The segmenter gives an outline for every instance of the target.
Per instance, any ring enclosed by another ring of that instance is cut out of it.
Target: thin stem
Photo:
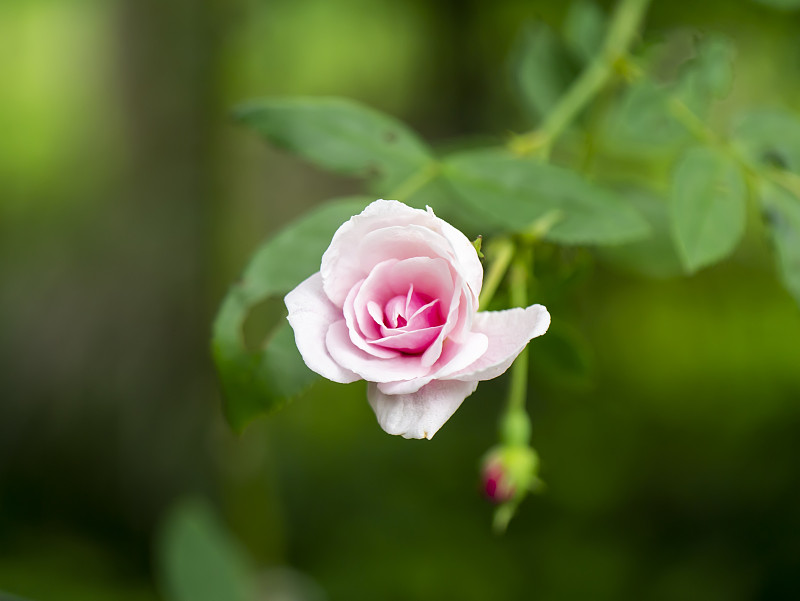
[[[749,161],[733,146],[725,140],[721,138],[680,99],[673,94],[668,99],[668,106],[671,113],[684,128],[699,141],[716,148],[731,158],[750,176],[766,179],[790,192],[800,199],[800,177],[786,170],[755,165]]]
[[[527,307],[527,289],[529,273],[531,266],[531,254],[529,248],[520,248],[510,268],[509,277],[510,298],[512,306],[519,307]],[[525,405],[527,394],[528,366],[528,350],[527,345],[515,361],[512,368],[511,381],[508,403],[508,413],[525,412]]]
[[[508,238],[500,238],[492,241],[491,245],[486,252],[491,258],[491,263],[482,287],[479,304],[479,310],[486,310],[498,288],[507,271],[514,254],[514,244]]]
[[[537,152],[545,158],[549,155],[551,148],[555,141],[572,122],[582,110],[601,90],[614,72],[618,61],[624,56],[632,42],[643,19],[650,0],[620,0],[614,13],[601,51],[583,71],[546,117],[544,121],[538,129],[513,139],[510,143],[511,150],[521,155],[529,155]]]
[[[439,169],[439,163],[435,161],[431,161],[425,165],[402,182],[389,194],[389,198],[399,200],[406,200],[438,175]]]

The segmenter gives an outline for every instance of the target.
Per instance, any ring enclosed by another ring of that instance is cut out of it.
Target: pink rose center
[[[419,354],[425,351],[430,344],[439,334],[445,321],[442,315],[439,299],[416,292],[412,283],[405,295],[397,295],[389,299],[382,308],[376,301],[370,301],[367,306],[368,311],[377,326],[380,336],[368,341],[375,345],[409,354]]]

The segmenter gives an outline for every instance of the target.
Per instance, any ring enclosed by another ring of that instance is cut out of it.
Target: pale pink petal
[[[379,389],[385,394],[392,395],[413,393],[433,380],[446,378],[472,364],[482,356],[488,349],[488,337],[481,333],[469,333],[464,342],[458,343],[449,339],[444,341],[442,353],[440,357],[429,374],[423,377],[411,380],[388,382],[378,384]]]
[[[347,326],[350,339],[352,343],[362,350],[374,356],[382,358],[390,358],[399,356],[400,352],[383,348],[377,347],[368,341],[380,335],[379,329],[369,314],[356,316],[356,309],[362,309],[361,313],[366,313],[365,307],[354,307],[354,297],[356,297],[363,283],[359,282],[350,292],[344,304],[343,312]]]
[[[473,393],[477,386],[477,382],[446,381],[436,380],[414,393],[403,395],[387,395],[381,392],[376,384],[368,383],[368,399],[382,428],[389,434],[401,435],[405,438],[425,438],[430,439],[458,408],[466,397]]]
[[[289,311],[288,320],[294,332],[296,344],[305,363],[313,371],[330,380],[341,383],[348,383],[361,379],[358,375],[335,362],[327,351],[325,341],[329,327],[335,322],[342,319],[341,311],[334,306],[323,292],[321,275],[316,273],[301,283],[283,299]]]
[[[372,341],[371,345],[392,349],[411,354],[418,354],[425,350],[429,345],[437,336],[443,327],[440,325],[421,329],[406,331],[397,331],[397,333]]]
[[[487,334],[489,343],[486,353],[471,365],[446,377],[464,381],[492,380],[506,371],[530,340],[545,333],[550,323],[550,316],[545,307],[541,305],[533,305],[526,308],[515,308],[502,311],[477,313],[472,324],[472,331]]]
[[[443,328],[439,335],[422,355],[422,364],[428,366],[433,366],[440,358],[444,342],[448,338],[452,338],[457,341],[462,341],[463,335],[471,326],[472,311],[471,306],[471,300],[468,295],[463,292],[464,282],[460,277],[456,283],[456,293],[453,294]]]
[[[472,243],[462,232],[443,220],[439,220],[442,233],[451,245],[462,276],[466,281],[473,294],[474,305],[477,307],[482,285],[483,275],[483,269],[476,250]],[[429,214],[433,214],[432,208],[428,207]]]
[[[425,375],[430,371],[429,367],[421,365],[420,356],[401,354],[393,358],[379,358],[371,355],[356,347],[351,341],[345,320],[342,319],[329,327],[325,343],[329,354],[336,363],[360,376],[366,380],[376,382],[414,379]]]
[[[325,291],[334,304],[341,306],[353,284],[366,276],[374,265],[389,258],[402,259],[417,256],[448,257],[450,245],[437,232],[438,219],[421,210],[412,208],[394,200],[375,200],[360,214],[353,217],[338,229],[322,258],[321,269]]]

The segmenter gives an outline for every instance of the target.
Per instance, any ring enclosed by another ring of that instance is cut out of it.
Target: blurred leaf
[[[646,150],[661,153],[672,151],[676,145],[690,138],[690,133],[671,114],[669,108],[670,91],[666,87],[647,78],[643,78],[627,88],[619,100],[610,111],[603,130],[604,144],[616,150],[636,154]]]
[[[649,277],[664,278],[683,274],[683,266],[677,252],[672,234],[668,202],[640,190],[624,192],[625,199],[634,206],[650,225],[652,235],[645,239],[622,245],[605,247],[600,252],[601,257],[619,266]]]
[[[570,170],[513,156],[503,151],[491,150],[476,150],[453,155],[445,160],[444,175],[470,211],[483,217],[489,228],[493,225],[505,231],[521,232],[528,229],[538,220],[548,215],[556,216],[554,223],[543,235],[544,239],[563,244],[616,244],[642,238],[648,234],[648,226],[641,216],[612,192],[596,186]]]
[[[752,0],[755,2],[779,10],[788,11],[792,11],[800,9],[800,0]]]
[[[272,143],[298,155],[320,167],[339,173],[361,177],[391,177],[402,180],[419,170],[432,160],[429,149],[419,137],[398,120],[352,101],[338,98],[291,98],[255,101],[239,107],[234,113],[237,119],[263,136]]]
[[[606,16],[602,9],[594,2],[587,0],[580,0],[570,5],[563,27],[563,34],[566,45],[576,59],[584,63],[590,62],[600,51],[602,47],[606,28]]]
[[[648,76],[642,77],[625,90],[618,101],[610,110],[603,130],[604,142],[610,148],[630,154],[645,152],[652,154],[669,154],[691,138],[691,133],[673,114],[673,103],[680,102],[700,119],[706,118],[714,101],[723,98],[729,91],[733,77],[733,46],[727,39],[720,36],[707,36],[697,43],[695,57],[685,63],[682,67],[676,81],[667,84],[658,82]]]
[[[687,271],[692,272],[723,259],[733,251],[743,235],[745,222],[746,187],[738,166],[730,159],[716,151],[708,148],[693,148],[683,155],[673,175],[670,205],[671,221],[680,256]]]
[[[775,246],[777,263],[780,275],[784,285],[800,305],[800,197],[784,188],[764,182],[761,190],[763,207],[769,224],[772,238]]]
[[[558,101],[576,74],[576,70],[566,50],[557,35],[545,23],[534,23],[523,28],[512,56],[512,74],[516,88],[525,109],[536,119],[542,119]]]
[[[735,52],[733,45],[727,38],[717,35],[711,35],[702,39],[697,45],[695,58],[687,62],[682,71],[676,87],[676,95],[694,112],[699,116],[705,116],[713,101],[724,98],[730,90],[733,79],[733,60]]]
[[[182,502],[171,510],[163,526],[158,543],[157,555],[164,596],[169,601],[250,601],[254,600],[253,581],[246,558],[218,521],[210,507],[201,501],[192,500]]]
[[[742,115],[734,129],[734,139],[737,146],[754,164],[771,164],[800,173],[800,116],[789,112],[774,110],[759,110]]]
[[[221,382],[227,418],[233,429],[239,432],[259,414],[276,410],[312,383],[317,377],[306,366],[297,350],[290,326],[284,320],[275,330],[262,350],[254,352],[247,349],[243,333],[243,326],[249,312],[253,307],[272,296],[285,294],[305,279],[319,270],[322,255],[338,227],[352,216],[361,212],[370,200],[353,197],[329,202],[289,225],[256,252],[239,282],[233,286],[224,299],[213,326],[212,351]]]

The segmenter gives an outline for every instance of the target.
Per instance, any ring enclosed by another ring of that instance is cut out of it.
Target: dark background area
[[[6,0],[0,7],[0,588],[36,601],[159,599],[154,534],[171,504],[186,494],[204,496],[262,570],[287,565],[314,580],[330,599],[617,599],[688,600],[790,599],[800,597],[800,311],[777,281],[765,244],[752,235],[730,261],[690,277],[652,281],[592,260],[569,290],[549,304],[555,327],[585,336],[578,368],[566,371],[554,364],[548,344],[534,342],[530,408],[547,491],[526,500],[505,537],[491,534],[491,508],[479,495],[478,468],[481,456],[496,440],[495,423],[507,390],[505,379],[482,384],[432,442],[403,440],[381,432],[366,401],[364,386],[320,382],[280,414],[257,422],[238,438],[225,425],[208,345],[211,320],[222,297],[261,240],[319,201],[360,190],[359,183],[327,175],[271,148],[231,122],[228,109],[241,100],[268,95],[340,95],[356,99],[406,121],[436,146],[464,137],[501,136],[530,129],[508,85],[506,58],[524,21],[539,17],[557,28],[568,4],[509,0],[489,2],[290,1]],[[800,15],[743,1],[655,2],[647,19],[646,38],[659,39],[677,27],[725,33],[738,47],[735,88],[719,109],[723,116],[742,106],[800,107]]]

